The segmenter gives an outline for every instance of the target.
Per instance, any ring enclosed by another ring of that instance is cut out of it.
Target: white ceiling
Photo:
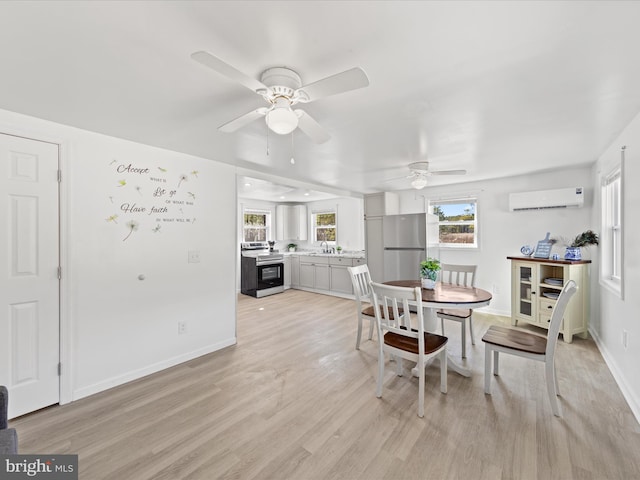
[[[408,180],[387,181],[408,174],[407,163],[428,157],[432,169],[467,169],[467,175],[430,177],[431,185],[487,179],[593,162],[640,110],[640,63],[638,59],[640,2],[590,1],[437,2],[294,1],[32,2],[0,2],[0,108],[131,140],[236,165],[242,170],[291,179],[324,189],[361,193],[408,188]],[[265,123],[260,120],[233,134],[217,132],[218,126],[264,104],[260,96],[191,60],[191,53],[204,49],[256,79],[265,68],[284,65],[298,71],[304,85],[359,65],[369,76],[369,87],[318,100],[303,107],[332,135],[329,141],[318,146],[297,130],[292,137],[269,134],[269,156]]]

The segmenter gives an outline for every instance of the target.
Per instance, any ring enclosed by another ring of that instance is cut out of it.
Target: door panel
[[[10,392],[9,417],[15,417],[57,403],[59,399],[59,281],[57,277],[59,263],[58,162],[58,145],[8,135],[0,134],[0,209],[4,232],[0,236],[0,345],[0,384],[6,385]]]

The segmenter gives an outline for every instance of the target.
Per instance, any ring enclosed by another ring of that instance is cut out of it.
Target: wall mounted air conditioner
[[[582,187],[565,188],[550,190],[513,193],[509,194],[509,211],[531,210],[557,208],[580,207],[584,206],[584,195]]]

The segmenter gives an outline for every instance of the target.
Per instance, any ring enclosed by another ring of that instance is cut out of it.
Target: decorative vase
[[[295,252],[296,250],[296,248],[294,247],[289,247],[289,252]]]
[[[566,259],[564,260],[581,260],[581,248],[579,247],[566,247],[565,254],[564,258]]]
[[[436,281],[429,278],[421,278],[421,284],[422,288],[427,289],[435,289],[436,283]]]

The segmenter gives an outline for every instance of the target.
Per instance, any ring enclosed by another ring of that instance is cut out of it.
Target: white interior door
[[[0,237],[0,384],[6,385],[10,392],[9,417],[15,417],[59,402],[59,281],[58,277],[59,255],[59,220],[58,145],[4,134],[0,134],[0,217],[5,226]]]

